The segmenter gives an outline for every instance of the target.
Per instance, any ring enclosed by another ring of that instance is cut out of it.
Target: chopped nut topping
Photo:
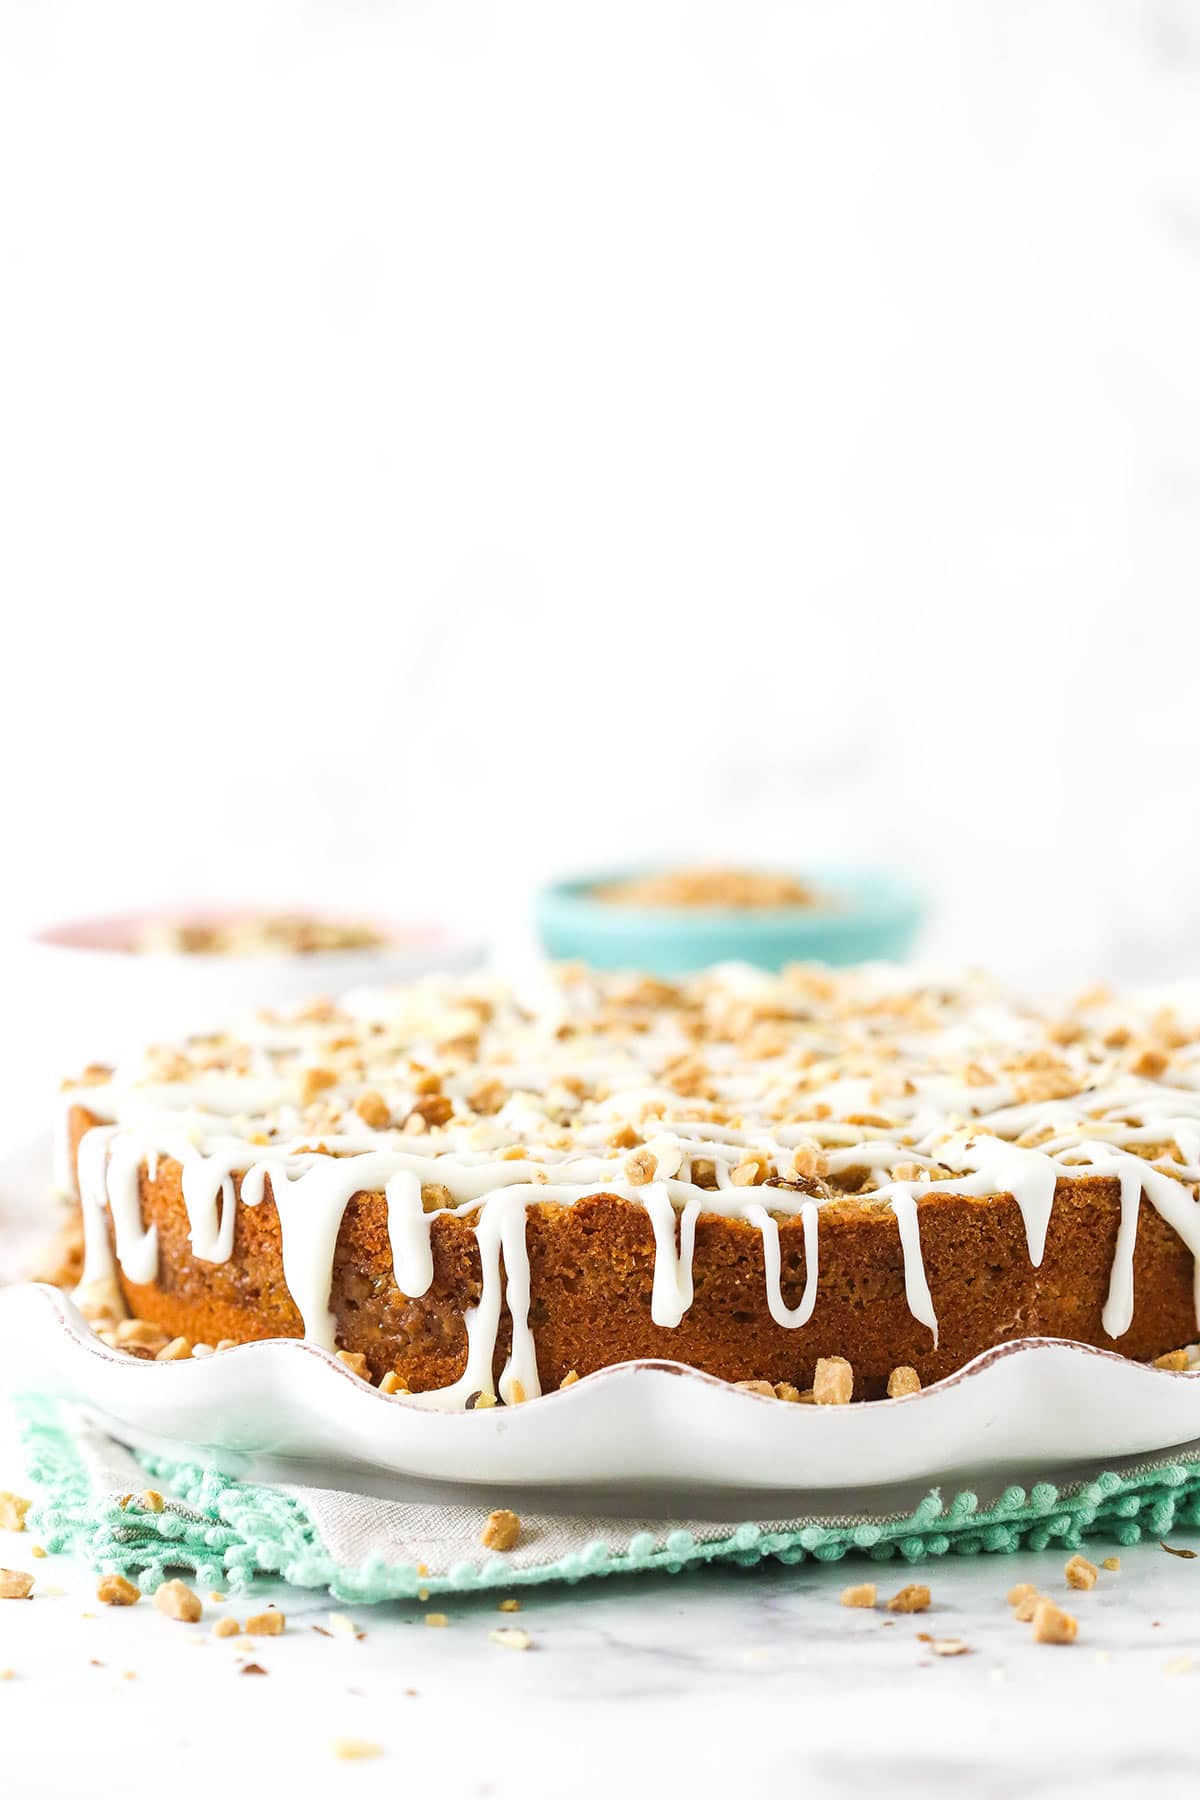
[[[176,1337],[168,1342],[164,1347],[157,1351],[155,1357],[155,1361],[168,1362],[190,1359],[192,1352],[191,1342],[185,1337]]]
[[[25,1599],[31,1596],[34,1585],[34,1577],[22,1571],[0,1568],[0,1599]]]
[[[354,1110],[371,1129],[382,1130],[389,1125],[391,1116],[389,1107],[380,1093],[373,1089],[368,1089],[358,1096],[354,1104]]]
[[[901,1589],[886,1602],[887,1611],[902,1613],[915,1613],[927,1610],[931,1603],[931,1595],[929,1587],[923,1584],[909,1584]]]
[[[1017,1583],[1008,1591],[1007,1598],[1009,1606],[1016,1606],[1028,1599],[1037,1595],[1037,1590],[1031,1583]]]
[[[444,1613],[436,1612],[431,1612],[424,1615],[424,1622],[426,1626],[438,1628],[444,1627],[448,1625],[448,1617]]]
[[[877,1587],[875,1583],[862,1583],[846,1587],[841,1593],[840,1602],[843,1607],[868,1609],[877,1606]]]
[[[1098,1567],[1080,1554],[1074,1554],[1065,1565],[1065,1573],[1068,1586],[1080,1590],[1089,1590],[1094,1587],[1098,1578]]]
[[[851,1364],[842,1357],[818,1358],[814,1375],[813,1390],[816,1405],[841,1405],[850,1403],[853,1390],[853,1372]]]
[[[338,1076],[334,1071],[323,1068],[308,1068],[303,1073],[301,1083],[301,1103],[306,1106],[317,1098],[319,1094],[338,1084]]]
[[[150,1489],[143,1492],[140,1496],[140,1503],[145,1512],[160,1513],[164,1510],[165,1503],[162,1494],[155,1490]]]
[[[1033,1615],[1033,1636],[1035,1643],[1066,1644],[1075,1641],[1078,1630],[1078,1621],[1049,1599],[1041,1599]]]
[[[286,1622],[284,1614],[277,1610],[269,1609],[248,1618],[245,1625],[245,1633],[250,1636],[278,1636],[284,1631]]]
[[[964,1640],[957,1638],[930,1638],[928,1646],[930,1652],[935,1655],[944,1657],[961,1655],[969,1652],[969,1647]]]
[[[406,1393],[410,1391],[407,1382],[394,1371],[389,1371],[384,1374],[379,1384],[379,1391],[386,1394],[392,1394],[400,1392]]]
[[[736,869],[680,869],[612,881],[593,890],[596,898],[615,904],[656,907],[713,907],[739,910],[782,907],[810,908],[825,903],[808,885],[782,873]]]
[[[908,1365],[900,1365],[892,1370],[888,1378],[887,1393],[890,1399],[920,1392],[922,1384],[916,1371]]]
[[[516,1627],[500,1627],[488,1631],[488,1637],[491,1642],[515,1650],[528,1650],[532,1644],[532,1639],[526,1630]]]
[[[119,1573],[111,1573],[101,1577],[96,1590],[97,1599],[106,1605],[123,1607],[135,1604],[141,1597],[140,1589]]]
[[[1035,1588],[1020,1599],[1013,1607],[1013,1617],[1016,1622],[1025,1623],[1031,1621],[1044,1598]]]
[[[7,1490],[0,1490],[0,1528],[17,1532],[24,1531],[26,1518],[32,1504],[31,1500]]]
[[[154,1593],[154,1606],[171,1619],[184,1622],[196,1622],[201,1618],[203,1609],[198,1595],[179,1579],[163,1582]]]
[[[370,1370],[365,1354],[343,1350],[336,1351],[337,1359],[363,1380],[370,1380]]]
[[[499,1602],[498,1608],[501,1612],[510,1613],[514,1613],[520,1610],[520,1602],[515,1598],[510,1597],[504,1599]]]
[[[485,1548],[505,1553],[514,1548],[520,1535],[521,1523],[516,1513],[506,1509],[498,1509],[489,1514],[480,1541]]]
[[[643,1147],[625,1160],[624,1171],[626,1178],[631,1184],[636,1186],[648,1184],[656,1179],[657,1161],[655,1155],[648,1147]]]
[[[1100,1566],[1105,1570],[1111,1572],[1118,1572],[1121,1567],[1121,1562],[1119,1557],[1115,1556],[1104,1558]]]
[[[1191,1366],[1191,1359],[1186,1349],[1178,1349],[1160,1356],[1154,1360],[1154,1367],[1176,1372],[1183,1372],[1189,1370]]]
[[[241,1628],[237,1619],[230,1615],[219,1618],[213,1626],[213,1635],[218,1638],[225,1638],[240,1635]]]
[[[374,1742],[356,1737],[342,1737],[335,1740],[333,1746],[333,1755],[340,1760],[355,1761],[375,1758],[383,1754],[382,1746]]]

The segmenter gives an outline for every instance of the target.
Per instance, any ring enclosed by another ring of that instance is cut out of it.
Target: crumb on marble
[[[1095,1586],[1099,1571],[1097,1565],[1076,1552],[1067,1562],[1064,1571],[1068,1587],[1081,1591],[1089,1591]]]
[[[1033,1615],[1033,1638],[1036,1643],[1059,1644],[1069,1644],[1076,1640],[1078,1629],[1078,1621],[1049,1598],[1043,1598],[1038,1603]]]
[[[892,1612],[903,1613],[918,1613],[929,1609],[931,1602],[931,1592],[926,1584],[908,1584],[901,1589],[886,1602],[887,1609]]]

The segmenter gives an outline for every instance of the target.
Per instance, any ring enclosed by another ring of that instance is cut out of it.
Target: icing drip
[[[938,1341],[937,1321],[926,1276],[921,1248],[916,1200],[911,1189],[907,1188],[893,1195],[891,1205],[897,1219],[903,1252],[905,1288],[908,1307],[914,1318],[930,1328],[935,1349]]]
[[[781,1254],[778,1222],[760,1205],[748,1206],[746,1214],[748,1221],[757,1225],[762,1236],[768,1308],[774,1321],[785,1328],[797,1328],[807,1323],[814,1311],[818,1288],[818,1210],[815,1202],[807,1201],[801,1208],[804,1236],[806,1275],[804,1292],[800,1302],[790,1310],[783,1300],[781,1280]]]
[[[693,1301],[693,1266],[695,1226],[700,1207],[697,1201],[689,1199],[681,1215],[677,1215],[666,1183],[655,1182],[643,1187],[638,1195],[651,1221],[655,1239],[655,1261],[650,1314],[655,1325],[670,1328],[677,1327]],[[678,1249],[675,1241],[678,1216]]]
[[[411,1170],[400,1170],[388,1179],[385,1189],[388,1229],[396,1285],[406,1297],[421,1298],[432,1284],[434,1273],[431,1233],[426,1222],[419,1179]]]

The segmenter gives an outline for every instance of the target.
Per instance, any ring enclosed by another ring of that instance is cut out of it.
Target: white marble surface
[[[1169,1557],[1156,1544],[1122,1552],[1122,1569],[1069,1601],[1081,1624],[1073,1647],[1037,1647],[1004,1605],[1008,1584],[1026,1578],[1065,1598],[1062,1553],[943,1562],[926,1571],[935,1607],[921,1618],[842,1609],[838,1594],[866,1565],[716,1572],[635,1583],[609,1582],[524,1596],[516,1618],[497,1613],[495,1599],[434,1602],[450,1616],[444,1630],[423,1626],[420,1607],[348,1608],[367,1634],[362,1640],[331,1640],[311,1631],[329,1609],[328,1599],[264,1588],[288,1613],[287,1633],[256,1645],[266,1677],[239,1673],[245,1652],[210,1635],[211,1620],[246,1604],[209,1605],[199,1627],[168,1622],[147,1604],[111,1611],[94,1602],[92,1578],[56,1560],[33,1561],[28,1535],[0,1534],[0,1562],[34,1570],[44,1587],[31,1602],[0,1605],[0,1665],[15,1671],[0,1687],[0,1732],[7,1792],[47,1796],[124,1794],[152,1779],[176,1800],[274,1793],[431,1794],[446,1800],[597,1800],[616,1791],[705,1795],[979,1794],[1130,1794],[1151,1781],[1164,1796],[1194,1788],[1199,1667],[1172,1675],[1174,1660],[1200,1652],[1200,1564]],[[378,1744],[378,1760],[345,1764],[332,1751],[342,1734]],[[516,1622],[535,1640],[524,1654],[491,1644],[487,1631]],[[971,1652],[956,1658],[933,1657],[918,1632],[963,1637]],[[0,1484],[16,1475],[10,1444],[0,1446]],[[903,1582],[903,1569],[877,1570],[883,1593]]]

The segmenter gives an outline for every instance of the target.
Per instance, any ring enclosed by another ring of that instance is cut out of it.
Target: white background
[[[1200,973],[1196,572],[1200,539],[1200,9],[1184,0],[873,4],[807,0],[358,0],[188,5],[0,0],[0,591],[4,606],[2,930],[145,900],[301,898],[519,922],[536,878],[649,853],[880,859],[918,873],[939,902],[929,949],[1039,980]]]

